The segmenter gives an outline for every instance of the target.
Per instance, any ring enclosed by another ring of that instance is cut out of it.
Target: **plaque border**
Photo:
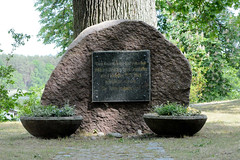
[[[126,102],[150,102],[151,100],[151,59],[150,50],[110,50],[104,51],[98,50],[100,51],[93,51],[91,56],[91,60],[92,66],[91,64],[92,69],[92,73],[91,77],[92,89],[91,87],[92,93],[91,91],[92,97],[92,102],[95,103],[106,103],[111,102],[109,103],[114,102],[112,103],[117,102],[121,102],[119,103]],[[148,53],[149,65],[148,69],[149,75],[149,96],[148,96],[149,98],[145,100],[110,100],[98,101],[94,101],[93,92],[93,54],[96,53],[105,53],[107,52],[111,53],[112,52],[146,52]]]

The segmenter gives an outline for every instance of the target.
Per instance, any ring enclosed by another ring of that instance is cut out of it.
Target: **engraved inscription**
[[[125,102],[150,101],[150,51],[146,50],[142,51],[102,51],[94,52],[92,56],[92,102]]]

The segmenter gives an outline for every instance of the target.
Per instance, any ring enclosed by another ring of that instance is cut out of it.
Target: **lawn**
[[[240,100],[236,100],[232,101],[228,101],[211,103],[199,104],[194,105],[193,107],[202,110],[202,112],[208,116],[207,122],[201,131],[192,137],[176,138],[166,138],[153,136],[149,136],[146,138],[125,138],[119,139],[106,137],[94,139],[90,136],[84,136],[80,134],[77,134],[69,138],[46,140],[36,138],[30,135],[22,126],[20,122],[10,122],[0,123],[0,159],[8,160],[45,159],[102,159],[99,157],[107,157],[110,159],[132,159],[133,154],[135,155],[135,159],[143,159],[149,156],[153,159],[161,157],[166,157],[170,156],[176,160],[185,160],[192,159],[196,160],[207,159],[219,160],[223,159],[236,160],[240,159]],[[161,156],[159,152],[154,151],[154,146],[152,151],[147,150],[147,145],[155,143],[160,144],[164,148],[165,152]]]
[[[197,159],[228,160],[236,160],[240,159],[240,100],[236,100],[232,101],[228,101],[207,103],[193,105],[193,107],[201,110],[204,115],[205,113],[208,117],[207,123],[205,125],[202,130],[192,137],[179,138],[174,138],[160,139],[162,142],[164,147],[171,157],[182,160],[193,159]]]

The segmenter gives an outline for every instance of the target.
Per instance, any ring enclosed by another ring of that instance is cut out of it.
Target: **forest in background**
[[[0,54],[0,66],[3,65],[12,65],[15,70],[12,75],[13,75],[12,80],[16,83],[12,84],[10,84],[6,87],[11,90],[21,88],[19,89],[28,90],[32,87],[40,87],[45,85],[55,67],[59,61],[61,59],[54,56],[34,56],[14,55],[7,63],[7,56],[9,55],[4,54]]]

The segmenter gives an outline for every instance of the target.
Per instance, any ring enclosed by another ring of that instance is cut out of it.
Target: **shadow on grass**
[[[236,123],[228,123],[221,121],[217,121],[219,122],[207,122],[206,124],[203,128],[201,134],[197,135],[199,136],[203,135],[204,136],[211,137],[220,135],[218,136],[228,136],[226,135],[232,136],[234,135],[240,137],[240,125]]]
[[[27,134],[12,134],[6,135],[1,137],[0,140],[7,141],[5,142],[10,141],[23,141],[21,140],[25,141],[34,139],[36,138],[32,136],[26,133]]]
[[[138,140],[151,140],[165,138],[175,138],[180,139],[185,137],[188,135],[158,135],[154,133],[148,133],[150,134],[146,134],[134,136],[129,138],[129,139]],[[195,136],[193,135],[194,136],[189,136],[191,137]]]
[[[196,104],[190,105],[193,107],[202,111],[207,112],[212,112],[225,113],[236,114],[240,114],[240,100],[234,100],[232,101],[213,102],[209,103]]]

